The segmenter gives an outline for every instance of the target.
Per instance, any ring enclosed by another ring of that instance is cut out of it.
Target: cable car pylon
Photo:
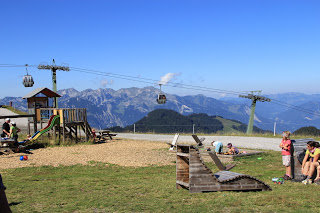
[[[253,128],[254,116],[255,112],[256,102],[259,101],[266,102],[264,101],[271,102],[271,99],[264,97],[259,94],[261,94],[261,90],[257,91],[251,91],[251,94],[245,95],[239,95],[239,97],[244,98],[251,99],[252,101],[251,107],[251,111],[249,121],[247,128],[246,134],[248,135],[252,134]],[[257,92],[258,92],[258,95],[255,95],[252,93]]]

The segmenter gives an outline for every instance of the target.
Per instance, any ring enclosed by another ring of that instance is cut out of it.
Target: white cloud
[[[161,80],[157,83],[160,84],[165,85],[171,80],[180,75],[180,73],[167,73],[166,75],[161,77]]]
[[[108,85],[112,85],[113,84],[113,80],[102,79],[101,81],[100,79],[100,84],[102,87],[106,87]]]

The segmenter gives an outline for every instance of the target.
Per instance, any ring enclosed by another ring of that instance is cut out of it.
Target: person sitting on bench
[[[223,143],[219,141],[214,141],[214,139],[211,143],[212,146],[215,147],[215,152],[218,154],[222,154],[223,152]]]
[[[313,141],[309,141],[307,144],[307,148],[304,159],[303,159],[301,171],[302,174],[305,175],[306,179],[301,182],[305,184],[310,184],[312,183],[312,179],[311,178],[316,168],[319,164],[318,162],[320,155],[320,150],[319,145],[317,142]]]
[[[234,155],[239,154],[239,149],[236,147],[231,144],[233,143],[228,143],[227,146],[229,149],[227,153],[230,155]]]

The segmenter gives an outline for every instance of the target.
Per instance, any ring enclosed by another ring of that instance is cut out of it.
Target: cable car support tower
[[[38,69],[42,69],[51,70],[52,72],[52,78],[53,90],[56,94],[57,92],[57,86],[56,71],[59,70],[66,71],[70,71],[69,67],[67,66],[58,66],[55,64],[55,60],[53,58],[53,62],[52,65],[40,65],[39,64]],[[53,106],[54,108],[58,108],[58,100],[56,96],[53,100],[54,101]]]
[[[247,98],[252,100],[251,108],[251,112],[249,122],[247,128],[246,134],[252,134],[253,126],[254,116],[255,112],[256,102],[259,101],[266,102],[264,101],[271,102],[271,99],[261,96],[261,90],[258,91],[251,91],[251,94],[245,95],[239,95],[239,97],[243,98]],[[258,94],[259,95],[254,95],[254,92],[257,92]]]

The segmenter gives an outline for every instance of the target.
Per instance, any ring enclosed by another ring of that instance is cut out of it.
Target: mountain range
[[[188,115],[196,113],[204,113],[210,116],[220,116],[224,118],[236,120],[246,124],[248,123],[250,113],[251,101],[247,99],[239,98],[229,98],[217,99],[200,95],[179,96],[172,94],[166,94],[168,101],[163,105],[157,104],[156,100],[159,89],[152,87],[136,88],[135,87],[116,90],[106,88],[102,88],[95,90],[90,89],[79,91],[72,88],[57,91],[62,96],[59,100],[59,107],[68,108],[87,108],[88,120],[91,126],[98,128],[106,128],[114,126],[119,126],[124,127],[132,124],[140,120],[150,112],[156,109],[166,109],[173,110],[183,115]],[[284,94],[270,95],[266,96],[276,101],[266,102],[257,102],[254,125],[264,130],[273,130],[276,121],[276,131],[280,132],[284,130],[288,130],[293,131],[301,127],[308,126],[314,126],[320,129],[320,116],[314,112],[320,112],[320,102],[317,101],[320,95],[308,95],[300,93],[288,93]],[[27,111],[27,106],[26,101],[20,97],[6,97],[0,100],[0,104],[7,104],[12,101],[14,107],[23,111]]]

